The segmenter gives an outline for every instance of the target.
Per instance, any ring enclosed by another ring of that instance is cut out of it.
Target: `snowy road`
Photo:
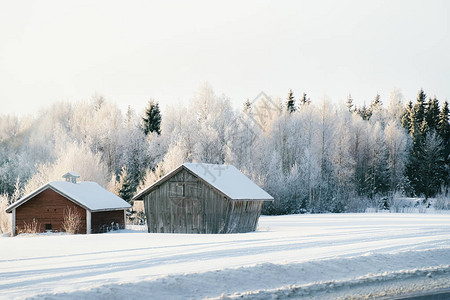
[[[21,299],[27,297],[57,299],[137,299],[142,297],[160,299],[195,299],[225,297],[245,297],[259,299],[270,297],[304,296],[316,299],[343,297],[371,293],[376,296],[450,287],[450,215],[438,214],[328,214],[324,215],[306,215],[261,217],[258,232],[244,234],[214,235],[152,234],[135,231],[125,231],[109,234],[69,236],[65,235],[4,237],[0,239],[0,299]]]

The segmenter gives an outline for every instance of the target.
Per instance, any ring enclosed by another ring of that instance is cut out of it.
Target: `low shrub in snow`
[[[32,218],[34,219],[30,222],[29,223],[24,221],[24,223],[23,227],[20,227],[17,232],[19,234],[36,234],[39,230],[39,224],[36,219]]]
[[[436,198],[432,200],[434,200],[433,203],[434,204],[433,206],[438,210],[450,210],[450,198],[447,198],[443,196],[439,196]]]
[[[63,230],[67,233],[70,234],[74,234],[78,232],[81,226],[82,222],[80,214],[75,209],[68,207],[64,210],[64,220],[62,226]]]
[[[11,229],[10,219],[11,221],[10,215],[7,214],[5,210],[8,206],[8,197],[5,195],[0,195],[0,233],[8,233],[12,230]]]

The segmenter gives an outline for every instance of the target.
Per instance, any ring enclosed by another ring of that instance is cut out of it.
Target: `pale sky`
[[[334,101],[344,101],[350,92],[357,104],[369,103],[378,92],[386,103],[393,87],[399,88],[407,100],[413,99],[421,87],[430,96],[436,95],[441,101],[450,98],[450,28],[449,21],[450,1],[152,1],[0,1],[0,113],[13,113],[17,115],[34,112],[59,100],[71,101],[86,100],[96,93],[101,94],[124,109],[129,105],[140,111],[152,97],[163,106],[188,101],[203,82],[209,82],[217,94],[226,94],[237,108],[248,98],[252,100],[260,91],[285,98],[290,88],[298,98],[306,91],[314,102],[326,95]]]

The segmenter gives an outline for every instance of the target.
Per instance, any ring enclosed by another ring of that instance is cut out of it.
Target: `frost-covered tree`
[[[398,122],[393,120],[389,122],[384,130],[384,133],[388,155],[387,166],[388,166],[389,178],[390,181],[389,186],[390,191],[393,193],[404,190],[405,179],[404,174],[405,166],[407,159],[407,154],[408,138],[405,131],[399,126]]]
[[[11,232],[11,214],[6,213],[6,211],[5,211],[10,204],[8,195],[4,194],[0,194],[0,234],[8,233]]]
[[[47,162],[38,166],[37,171],[29,181],[25,185],[24,190],[24,194],[27,194],[50,181],[61,180],[61,176],[70,171],[75,171],[81,175],[81,179],[85,181],[93,181],[98,183],[102,186],[106,188],[108,187],[108,171],[99,153],[93,153],[87,144],[74,142],[65,145],[56,151],[57,157],[53,163]]]
[[[252,169],[253,162],[255,153],[259,151],[257,147],[261,133],[260,129],[245,111],[244,113],[237,115],[231,125],[227,127],[226,137],[225,158],[225,162],[233,165],[242,170],[248,170]]]
[[[226,133],[227,129],[232,123],[234,119],[233,111],[229,99],[224,96],[216,96],[212,88],[209,84],[203,84],[189,104],[189,109],[190,113],[195,115],[195,120],[196,124],[192,127],[197,128],[196,135],[196,142],[193,148],[193,155],[192,160],[195,161],[209,163],[222,163],[225,161],[226,139]]]
[[[354,175],[355,167],[355,162],[350,152],[351,142],[350,126],[343,117],[340,122],[336,125],[332,148],[330,158],[333,170],[334,184],[334,199],[331,210],[335,212],[343,212],[345,209],[345,205],[353,189],[352,183],[352,179]]]
[[[369,120],[372,114],[370,108],[368,108],[365,104],[361,107],[356,108],[356,113],[364,120]]]
[[[101,106],[96,105],[92,99],[90,102],[80,102],[75,105],[73,115],[74,120],[70,125],[71,135],[79,142],[84,143],[89,146],[94,153],[99,153],[103,162],[107,165],[108,172],[119,172],[121,167],[121,153],[120,149],[124,134],[123,127],[124,124],[122,112],[115,104],[107,101],[103,102]]]
[[[353,98],[352,98],[351,94],[349,94],[346,101],[346,105],[349,112],[353,112],[355,111],[353,102]]]
[[[317,197],[314,206],[314,210],[319,211],[329,211],[331,205],[333,192],[333,179],[331,157],[335,121],[332,113],[330,110],[332,107],[328,100],[324,99],[322,103],[321,108],[319,111],[318,129],[316,138],[318,147],[316,151],[318,151],[320,170],[320,177],[317,189]]]
[[[252,106],[250,101],[249,100],[248,98],[244,103],[243,106],[243,113],[249,115],[247,114],[251,114],[252,110]]]
[[[391,91],[390,95],[387,110],[387,114],[388,118],[387,123],[391,122],[389,121],[394,121],[401,122],[402,117],[404,112],[404,98],[402,93],[399,89],[395,88]]]
[[[371,128],[371,132],[368,145],[367,168],[365,176],[365,182],[366,194],[371,198],[378,195],[384,195],[387,193],[389,185],[389,174],[387,162],[389,153],[388,153],[385,142],[385,137],[381,128],[381,124],[377,123]]]
[[[217,95],[209,84],[203,84],[188,103],[165,108],[165,118],[160,120],[160,131],[144,133],[141,118],[130,108],[125,112],[102,96],[96,95],[90,100],[73,104],[60,102],[30,118],[19,118],[0,115],[0,193],[9,199],[15,198],[16,185],[29,191],[51,180],[61,180],[61,175],[71,170],[79,172],[84,180],[96,181],[129,200],[135,192],[144,188],[185,162],[229,163],[236,166],[275,198],[275,202],[264,205],[264,213],[276,214],[306,212],[363,211],[369,205],[375,205],[381,196],[402,193],[431,196],[443,190],[449,192],[450,129],[448,105],[445,101],[440,111],[437,100],[432,99],[427,102],[425,93],[421,90],[415,103],[410,102],[404,109],[402,94],[397,90],[392,91],[387,110],[383,107],[378,94],[369,106],[355,107],[351,98],[340,106],[325,101],[321,104],[311,103],[304,93],[296,113],[286,113],[286,100],[269,97],[262,93],[253,101],[246,101],[243,110],[234,111],[227,97]]]

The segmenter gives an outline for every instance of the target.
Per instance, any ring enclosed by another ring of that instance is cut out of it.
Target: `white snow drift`
[[[61,299],[138,299],[142,297],[160,299],[195,299],[221,297],[245,297],[261,299],[294,295],[324,298],[350,293],[352,287],[357,286],[368,292],[372,286],[381,282],[399,283],[418,278],[437,283],[432,288],[450,287],[450,215],[400,214],[348,214],[338,215],[329,214],[325,215],[304,215],[269,217],[261,217],[259,230],[253,233],[218,235],[152,234],[130,230],[107,234],[87,235],[48,235],[8,237],[0,238],[0,298],[11,299],[34,298]]]

